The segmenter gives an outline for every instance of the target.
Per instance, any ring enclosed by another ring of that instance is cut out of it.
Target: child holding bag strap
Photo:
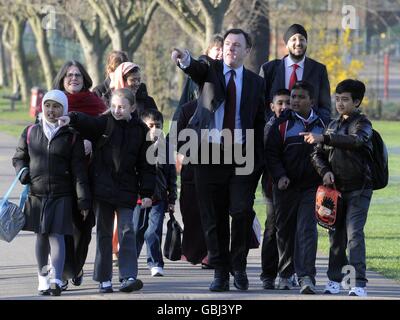
[[[42,104],[43,116],[37,125],[26,127],[21,136],[12,161],[17,173],[24,167],[28,167],[20,177],[21,184],[29,184],[30,188],[29,194],[24,210],[26,221],[23,230],[32,231],[36,233],[35,253],[38,264],[38,278],[39,284],[38,289],[40,295],[47,295],[51,294],[57,296],[61,295],[62,276],[65,259],[65,248],[64,235],[72,233],[72,212],[73,202],[76,198],[82,214],[86,216],[91,206],[91,199],[86,171],[84,164],[84,148],[83,141],[73,129],[58,127],[57,118],[68,113],[68,101],[66,95],[60,90],[51,90],[44,96]],[[51,262],[54,267],[54,278],[49,281],[49,274],[48,257],[51,250]]]

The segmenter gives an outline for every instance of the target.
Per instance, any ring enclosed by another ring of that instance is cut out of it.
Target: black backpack
[[[388,171],[388,154],[386,146],[383,140],[380,135],[377,131],[373,129],[373,134],[371,139],[372,145],[372,152],[370,153],[372,162],[372,166],[371,167],[373,190],[378,190],[383,188],[387,186],[388,182],[389,175]]]

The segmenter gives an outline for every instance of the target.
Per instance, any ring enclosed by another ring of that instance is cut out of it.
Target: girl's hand
[[[173,204],[169,204],[168,207],[168,212],[173,212],[174,214],[175,210],[175,205]]]
[[[57,119],[58,121],[58,123],[59,127],[63,127],[69,125],[70,121],[70,117],[65,115],[63,116],[62,116]]]

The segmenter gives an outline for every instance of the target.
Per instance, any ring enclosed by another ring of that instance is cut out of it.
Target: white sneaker
[[[338,294],[340,291],[340,284],[339,282],[331,281],[329,280],[325,287],[324,292],[326,294]]]
[[[50,287],[50,280],[48,276],[41,276],[38,272],[38,291],[45,291],[49,289]]]
[[[365,297],[367,296],[367,292],[365,287],[352,287],[350,291],[349,292],[349,296],[356,296]]]
[[[151,270],[151,276],[156,277],[164,276],[164,271],[162,267],[152,267]]]

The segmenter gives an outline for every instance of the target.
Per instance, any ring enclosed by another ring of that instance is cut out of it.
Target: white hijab
[[[42,109],[44,113],[44,105],[46,101],[51,100],[56,102],[62,105],[63,107],[63,115],[67,115],[68,111],[68,100],[66,95],[62,91],[58,90],[52,90],[48,92],[47,92],[43,98],[42,103]],[[42,117],[42,124],[44,133],[50,143],[51,140],[60,128],[57,122],[56,123],[52,123],[46,120],[45,116],[43,114]]]

